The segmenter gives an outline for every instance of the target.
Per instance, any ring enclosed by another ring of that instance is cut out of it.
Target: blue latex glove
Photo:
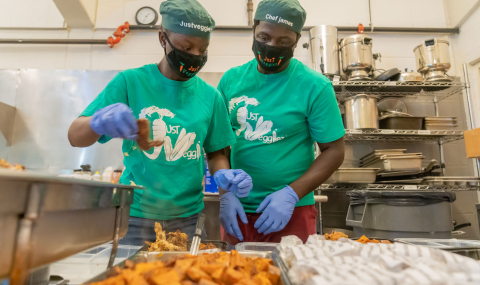
[[[128,106],[122,103],[116,103],[100,109],[95,112],[90,121],[90,126],[94,132],[100,135],[105,135],[114,138],[122,138],[134,141],[137,141],[138,126],[132,111]]]
[[[237,238],[241,241],[243,241],[243,236],[240,229],[238,225],[237,216],[238,215],[244,224],[249,224],[244,210],[242,205],[233,192],[227,192],[220,197],[220,221],[222,226],[227,233]]]
[[[243,198],[248,196],[253,186],[252,182],[252,178],[244,171],[240,169],[222,169],[217,171],[214,175],[214,179],[217,185],[226,191],[234,193],[238,198]]]
[[[257,213],[263,212],[253,227],[257,228],[259,233],[269,234],[270,233],[282,230],[288,223],[299,200],[299,197],[291,187],[287,185],[282,189],[267,196],[257,209]]]

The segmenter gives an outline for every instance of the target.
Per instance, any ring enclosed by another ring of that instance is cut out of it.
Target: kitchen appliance
[[[430,82],[449,82],[453,79],[446,74],[451,67],[449,53],[449,42],[445,40],[433,39],[429,39],[414,48],[415,57],[416,59],[417,71],[423,74],[425,81]]]
[[[29,270],[45,265],[101,244],[114,240],[114,249],[110,260],[115,257],[119,239],[127,233],[130,206],[133,202],[134,189],[145,189],[141,187],[86,180],[62,178],[31,173],[27,172],[6,171],[0,171],[0,182],[2,186],[0,190],[0,222],[2,226],[0,232],[0,254],[4,257],[0,261],[0,279],[11,275],[10,284],[23,284]]]
[[[341,52],[342,66],[343,71],[349,76],[349,80],[354,81],[373,80],[368,76],[373,67],[372,40],[373,39],[363,34],[355,34],[347,37],[342,40],[340,48]]]
[[[313,69],[323,74],[332,80],[335,75],[340,75],[339,48],[337,34],[337,28],[329,25],[319,25],[310,29],[310,43]]]
[[[345,111],[346,129],[378,129],[378,116],[377,101],[379,97],[365,94],[361,94],[347,98],[344,102],[345,107]]]
[[[387,239],[398,238],[451,238],[453,227],[453,222],[451,205],[456,199],[455,193],[451,191],[433,191],[421,190],[423,191],[391,190],[386,191],[380,190],[354,190],[346,192],[350,199],[350,206],[347,214],[346,225],[353,227],[354,235],[358,237],[363,235]]]

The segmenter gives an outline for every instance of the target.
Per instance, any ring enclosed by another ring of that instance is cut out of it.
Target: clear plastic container
[[[105,271],[107,267],[112,247],[112,244],[105,244],[86,252],[80,253],[51,264],[50,271],[50,275],[58,275],[65,279],[70,280],[69,284],[81,284],[86,281]],[[116,258],[113,264],[118,264],[134,254],[142,247],[138,246],[119,245],[118,248]]]
[[[259,251],[270,252],[274,251],[279,244],[279,243],[258,242],[242,242],[244,243],[239,243],[235,246],[235,250],[240,251]]]

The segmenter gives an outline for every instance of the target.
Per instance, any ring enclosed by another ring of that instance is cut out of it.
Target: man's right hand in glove
[[[134,141],[137,141],[138,125],[132,111],[128,106],[122,103],[116,103],[100,109],[95,112],[90,121],[90,126],[95,133],[108,136],[112,138],[122,138]]]

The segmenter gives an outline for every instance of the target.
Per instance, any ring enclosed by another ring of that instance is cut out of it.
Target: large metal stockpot
[[[378,97],[364,94],[360,94],[355,96],[347,98],[344,102],[345,107],[345,111],[346,129],[378,129],[379,125],[377,103]]]
[[[331,78],[336,75],[340,75],[339,62],[339,48],[337,34],[337,27],[326,25],[318,25],[320,26],[315,26],[309,31],[310,35],[310,41],[313,69]]]
[[[426,40],[419,45],[414,48],[415,57],[416,59],[417,71],[424,74],[426,81],[444,80],[449,78],[445,74],[451,67],[450,61],[449,50],[449,42],[445,40],[431,39]]]
[[[362,34],[354,34],[356,35],[349,36],[342,40],[340,50],[341,48],[342,67],[343,71],[349,76],[349,80],[360,80],[368,78],[368,73],[372,70],[373,66],[372,43],[372,39],[366,35]]]

